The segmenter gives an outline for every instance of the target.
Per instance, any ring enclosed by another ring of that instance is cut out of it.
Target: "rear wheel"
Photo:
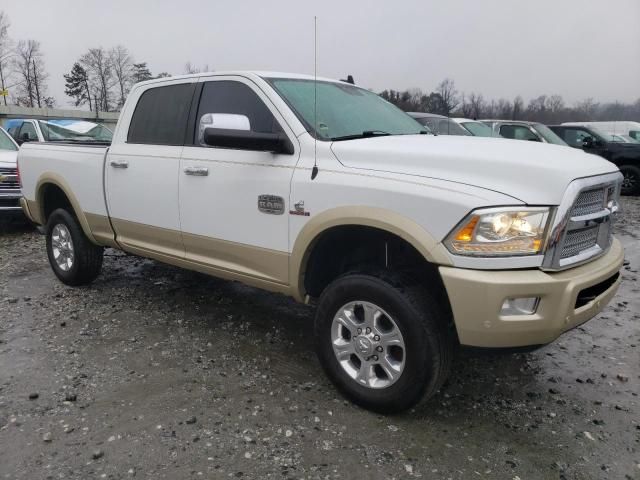
[[[421,286],[410,286],[397,276],[377,276],[355,273],[340,277],[327,287],[320,298],[315,323],[318,356],[329,377],[343,394],[359,405],[375,411],[387,413],[403,411],[433,396],[447,378],[451,362],[453,343],[446,330],[446,319],[436,301]]]
[[[633,165],[623,165],[619,167],[621,172],[623,175],[623,180],[621,190],[621,194],[626,195],[636,195],[640,194],[640,167]]]
[[[49,217],[46,228],[46,237],[47,253],[50,264],[56,276],[64,283],[71,286],[85,285],[90,283],[100,274],[103,258],[103,248],[95,245],[87,238],[74,216],[64,209],[56,209]]]

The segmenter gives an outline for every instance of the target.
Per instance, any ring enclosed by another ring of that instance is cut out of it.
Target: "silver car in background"
[[[448,135],[471,136],[471,133],[450,118],[441,115],[419,112],[406,112],[412,117],[421,124],[427,127],[432,132],[438,135]]]
[[[511,139],[532,141],[557,145],[568,146],[563,140],[546,126],[540,123],[536,122],[512,120],[480,120],[487,125],[495,132],[505,138]]]

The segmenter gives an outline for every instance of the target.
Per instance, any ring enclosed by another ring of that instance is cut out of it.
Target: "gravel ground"
[[[279,296],[108,250],[102,275],[90,288],[67,288],[55,279],[47,263],[43,238],[27,226],[7,226],[0,233],[0,478],[24,479],[91,478],[318,478],[539,479],[640,479],[640,335],[639,331],[640,199],[625,198],[616,231],[627,249],[621,291],[601,315],[550,345],[531,353],[493,354],[464,351],[459,355],[451,380],[429,404],[405,414],[385,417],[359,409],[340,397],[324,376],[313,352],[312,309]]]

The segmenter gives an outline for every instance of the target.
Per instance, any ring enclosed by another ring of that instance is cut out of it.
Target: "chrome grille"
[[[597,243],[599,230],[600,226],[598,224],[597,226],[584,229],[571,231],[567,233],[563,246],[561,254],[561,259],[564,259],[575,256],[588,249],[594,247]]]
[[[607,251],[611,243],[613,214],[618,210],[618,202],[622,177],[620,172],[575,180],[569,185],[561,203],[558,207],[549,236],[549,241],[542,265],[543,270],[561,270],[581,264],[591,260]]]
[[[20,190],[20,187],[16,168],[0,168],[0,177],[4,177],[4,180],[0,184],[0,193],[14,193]]]
[[[602,187],[581,192],[575,202],[571,212],[571,217],[587,215],[601,211],[605,206],[605,187],[601,186]]]

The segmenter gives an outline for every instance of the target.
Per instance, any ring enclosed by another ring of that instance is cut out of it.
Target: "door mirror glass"
[[[231,130],[244,131],[251,131],[250,119],[247,116],[238,114],[212,113],[207,113],[201,116],[199,127],[199,136],[198,140],[201,145],[206,143],[204,136],[204,132],[208,128]]]

